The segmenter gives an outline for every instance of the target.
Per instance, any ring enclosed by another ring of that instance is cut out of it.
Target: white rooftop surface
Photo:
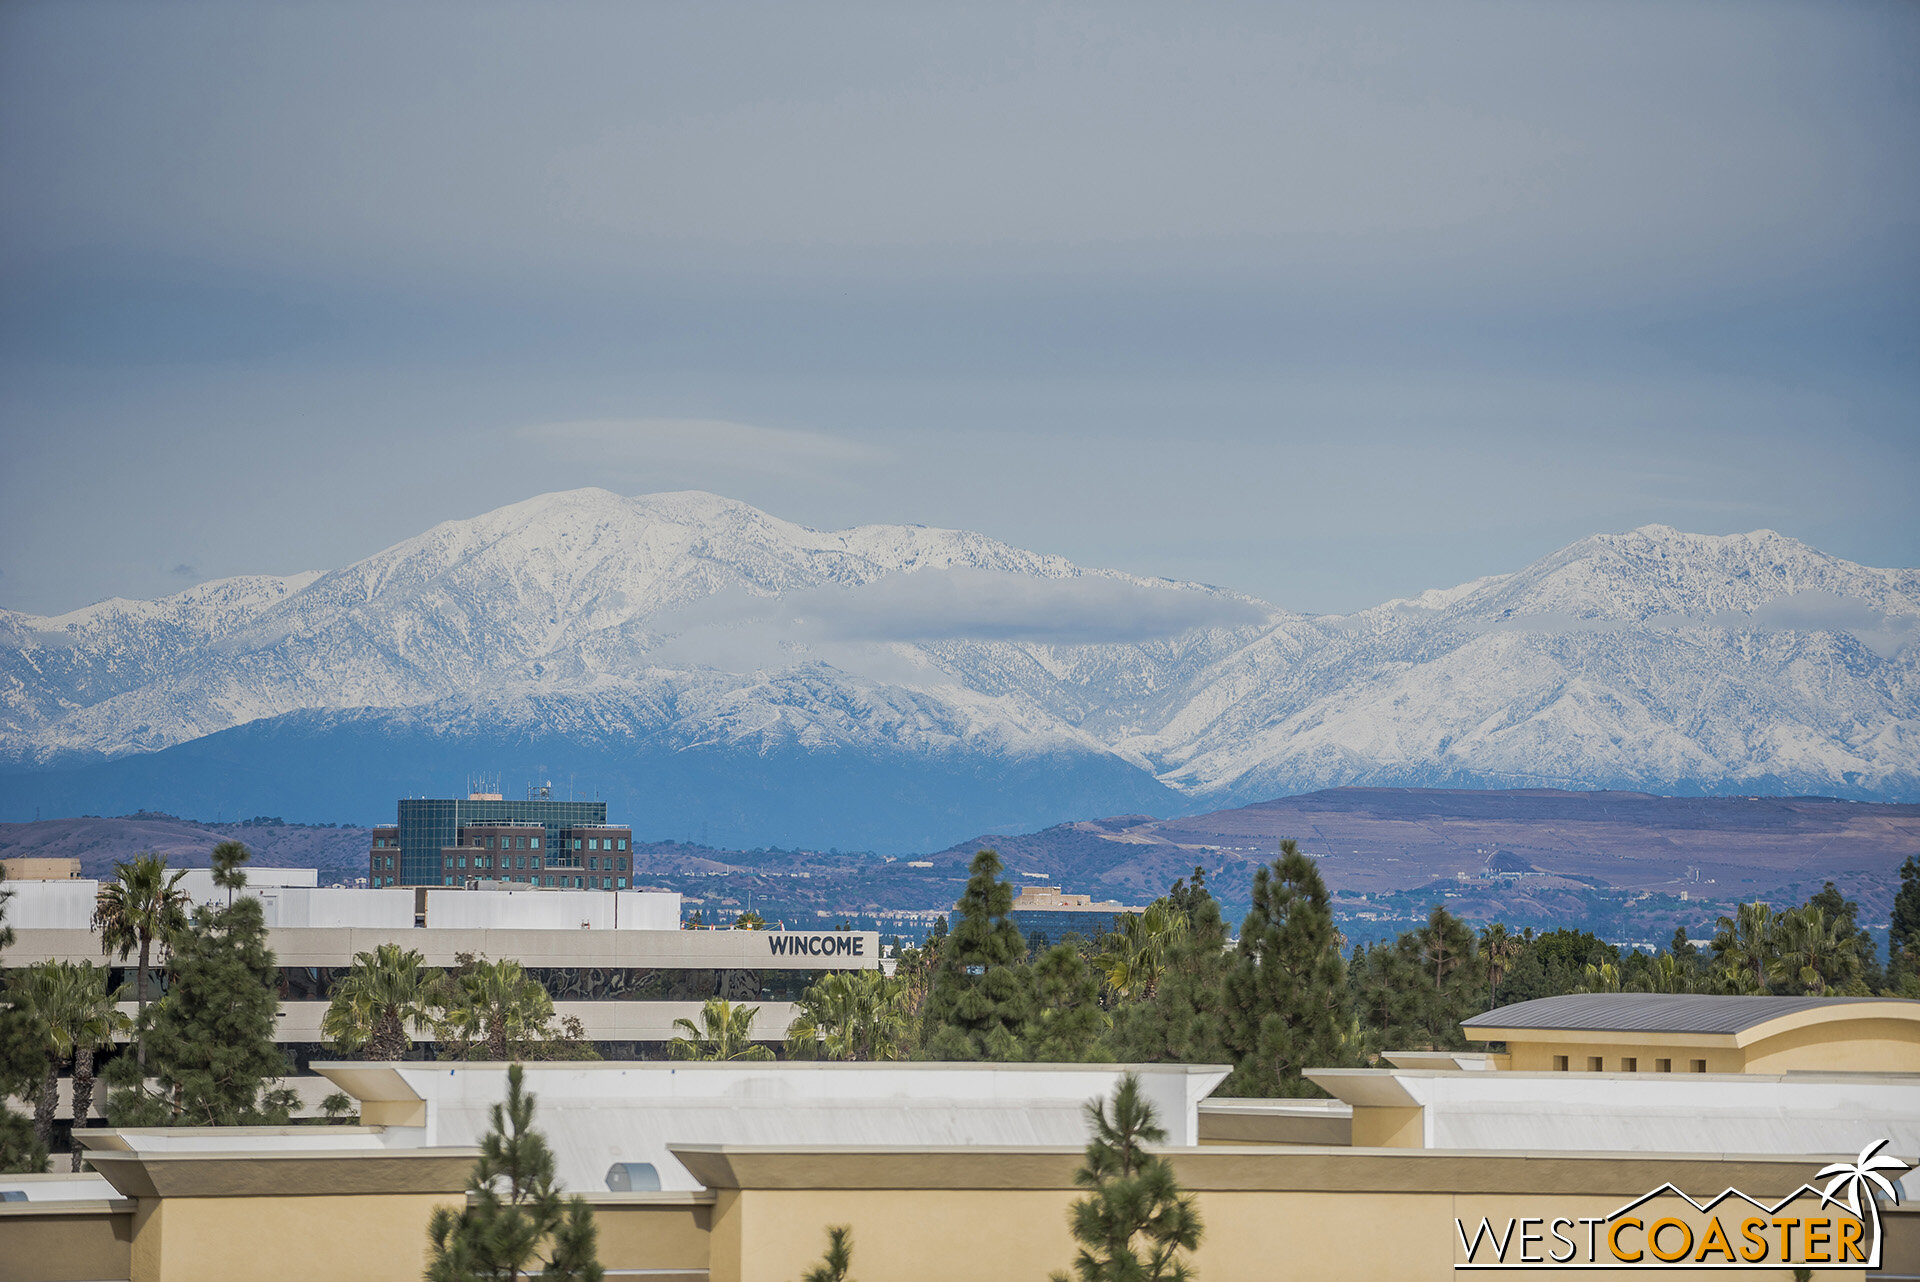
[[[682,901],[676,892],[561,890],[437,889],[428,891],[428,926],[445,929],[486,929],[678,931]],[[258,898],[269,929],[324,928],[412,929],[415,924],[415,889],[410,887],[376,888],[317,887],[315,869],[247,869],[248,884],[238,893]],[[8,882],[7,921],[13,928],[25,930],[89,930],[100,883],[91,879]],[[227,903],[230,892],[213,884],[209,869],[188,869],[181,883],[196,905]]]
[[[1170,1065],[1044,1065],[599,1062],[527,1065],[527,1087],[537,1098],[535,1122],[554,1150],[560,1179],[571,1191],[602,1191],[608,1167],[618,1162],[652,1162],[666,1192],[703,1187],[667,1152],[670,1144],[810,1146],[1084,1146],[1090,1133],[1082,1110],[1089,1098],[1110,1097],[1124,1072],[1136,1071],[1174,1147],[1198,1144],[1198,1103],[1226,1077],[1226,1067]],[[312,1066],[350,1092],[427,1101],[424,1146],[475,1146],[488,1129],[490,1107],[506,1095],[505,1065],[332,1063]]]
[[[91,1173],[66,1175],[49,1174],[28,1176],[0,1174],[0,1192],[16,1191],[24,1192],[28,1203],[104,1201],[117,1199],[121,1196],[104,1177]]]
[[[1385,1070],[1310,1070],[1307,1076],[1352,1105],[1423,1108],[1424,1147],[1449,1150],[1691,1152],[1755,1155],[1856,1154],[1869,1144],[1887,1138],[1890,1151],[1909,1160],[1920,1155],[1920,1074],[1640,1074]]]
[[[435,929],[513,928],[518,929],[677,930],[680,924],[681,898],[677,892],[535,889],[505,889],[486,887],[478,889],[430,889],[427,893],[426,921]]]

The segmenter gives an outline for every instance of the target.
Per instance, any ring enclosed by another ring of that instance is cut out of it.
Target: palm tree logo
[[[1902,1172],[1908,1169],[1907,1164],[1892,1156],[1878,1153],[1889,1141],[1881,1139],[1863,1149],[1856,1161],[1831,1164],[1817,1171],[1815,1179],[1832,1177],[1821,1195],[1823,1204],[1842,1204],[1855,1216],[1868,1222],[1871,1229],[1872,1253],[1868,1267],[1878,1267],[1880,1254],[1880,1223],[1875,1191],[1883,1193],[1894,1205],[1899,1203],[1899,1188],[1881,1172]]]

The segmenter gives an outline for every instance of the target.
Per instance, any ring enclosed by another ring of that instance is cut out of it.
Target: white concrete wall
[[[255,867],[250,864],[245,867],[248,891],[256,891],[271,887],[317,887],[317,869]],[[228,900],[228,892],[214,884],[211,868],[192,868],[186,870],[180,886],[196,904],[225,904]]]
[[[652,892],[540,889],[488,889],[430,889],[427,893],[427,926],[436,929],[501,929],[678,930],[681,898],[678,893]]]
[[[414,923],[414,891],[409,888],[358,889],[352,888],[262,888],[257,892],[268,928],[351,927],[410,929]]]
[[[55,929],[60,930],[84,930],[89,929],[100,883],[90,880],[8,882],[0,886],[0,892],[8,895],[5,907],[5,924],[17,930]]]
[[[615,1162],[652,1162],[668,1191],[701,1187],[667,1149],[670,1144],[878,1145],[943,1146],[998,1145],[1081,1146],[1087,1141],[1086,1101],[1111,1095],[1124,1071],[1137,1072],[1173,1147],[1198,1144],[1198,1105],[1227,1075],[1224,1067],[1165,1065],[910,1064],[601,1062],[527,1064],[527,1087],[538,1099],[537,1123],[555,1153],[560,1181],[571,1191],[604,1191],[606,1170]],[[427,1105],[424,1145],[473,1145],[488,1129],[490,1108],[506,1095],[504,1066],[405,1062],[389,1065]]]

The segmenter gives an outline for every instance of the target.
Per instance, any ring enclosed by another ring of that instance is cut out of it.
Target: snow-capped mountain
[[[924,849],[966,833],[1122,810],[1190,810],[1341,783],[1600,786],[1666,791],[1794,791],[1889,799],[1920,797],[1920,571],[1862,568],[1771,532],[1701,537],[1657,526],[1584,540],[1521,570],[1341,617],[1306,617],[1215,588],[1091,570],[970,532],[887,525],[818,532],[706,493],[616,496],[588,489],[544,496],[435,529],[331,573],[221,580],[154,602],[111,601],[50,619],[0,612],[0,803],[6,810],[147,807],[377,818],[402,792],[446,791],[471,774],[570,776],[655,836],[709,833],[716,840]]]

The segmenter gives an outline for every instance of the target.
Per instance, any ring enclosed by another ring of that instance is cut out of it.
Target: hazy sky
[[[1872,565],[1920,565],[1920,7],[1909,3],[1455,3],[1287,5],[215,5],[14,1],[0,14],[0,606],[49,613],[112,595],[153,596],[220,574],[333,567],[452,518],[557,488],[712,489],[816,526],[887,520],[965,526],[1085,563],[1220,583],[1298,610],[1339,611],[1517,566],[1582,535],[1658,521],[1714,533],[1768,526]]]

